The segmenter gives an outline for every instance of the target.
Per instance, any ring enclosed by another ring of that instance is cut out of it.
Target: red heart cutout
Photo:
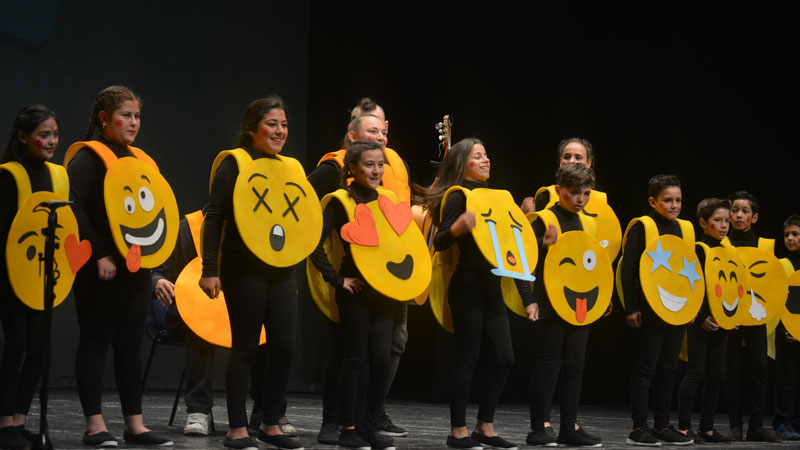
[[[89,259],[92,253],[91,245],[89,241],[85,240],[78,242],[76,235],[74,233],[70,233],[66,238],[64,244],[67,257],[73,275],[75,275],[79,270]]]
[[[379,239],[374,219],[371,210],[364,204],[357,204],[355,211],[355,220],[347,223],[342,226],[340,232],[341,238],[345,241],[354,244],[371,247],[377,247],[379,244]]]
[[[401,235],[410,224],[413,218],[411,208],[409,203],[403,202],[396,204],[388,197],[384,195],[379,195],[378,200],[378,204],[384,216],[397,235]]]

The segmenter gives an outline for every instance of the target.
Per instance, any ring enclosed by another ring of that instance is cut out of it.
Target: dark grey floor
[[[449,414],[447,405],[410,402],[389,401],[387,410],[396,424],[406,427],[410,432],[409,438],[397,438],[395,442],[398,449],[436,449],[445,448],[444,442],[449,429]],[[224,394],[215,393],[215,406],[213,410],[217,427],[217,434],[204,438],[182,436],[182,430],[186,418],[184,408],[180,405],[174,427],[167,426],[172,405],[173,394],[166,392],[146,392],[143,403],[145,423],[156,431],[163,432],[174,438],[175,449],[222,449],[222,439],[227,428]],[[50,435],[56,449],[82,448],[83,419],[76,391],[72,390],[56,390],[51,392],[49,412]],[[623,407],[582,406],[580,422],[590,431],[603,437],[604,448],[633,448],[624,444],[630,426],[629,411]],[[320,398],[315,396],[290,396],[287,415],[292,423],[300,430],[299,439],[306,449],[333,449],[333,446],[319,445],[315,440],[321,418]],[[499,434],[523,447],[529,423],[528,411],[526,405],[500,405],[496,415],[496,429]],[[123,425],[119,402],[114,391],[105,391],[104,396],[104,408],[107,425],[112,434],[121,440]],[[737,443],[728,447],[743,449],[780,448],[800,448],[800,443],[785,443],[776,444]],[[39,409],[37,397],[29,424],[38,428]],[[722,416],[718,416],[717,423],[726,424],[727,420]],[[468,412],[468,417],[474,417],[475,411],[472,407]],[[120,448],[137,448],[121,442]],[[727,433],[727,426],[723,425],[720,430]],[[557,423],[557,409],[552,416]],[[718,445],[709,447],[724,448]]]

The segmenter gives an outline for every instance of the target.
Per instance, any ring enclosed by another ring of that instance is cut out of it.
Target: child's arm
[[[624,256],[621,262],[621,281],[623,293],[625,301],[625,308],[626,320],[629,326],[637,328],[641,325],[642,292],[639,274],[640,258],[645,249],[645,237],[644,228],[641,223],[636,223],[629,232],[624,251]]]

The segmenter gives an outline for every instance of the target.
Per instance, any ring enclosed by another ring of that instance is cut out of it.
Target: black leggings
[[[589,332],[588,327],[577,327],[564,322],[559,319],[545,319],[534,323],[535,335],[536,363],[531,380],[529,395],[531,429],[536,430],[544,429],[544,422],[550,422],[550,413],[553,395],[561,372],[560,395],[560,431],[573,429],[577,418],[585,356],[585,350]]]
[[[726,361],[726,399],[731,427],[742,427],[742,407],[743,403],[741,396],[743,390],[748,400],[743,411],[749,415],[749,429],[760,429],[763,425],[763,418],[766,401],[767,383],[767,343],[766,324],[756,326],[743,326],[736,330],[731,330],[728,337]]]
[[[352,294],[343,289],[337,289],[336,294],[337,305],[339,309],[344,347],[343,361],[339,381],[339,424],[344,427],[357,425],[368,430],[376,430],[378,418],[382,415],[391,362],[391,352],[394,308],[398,307],[395,301],[382,296],[366,284],[359,292]],[[363,394],[361,378],[365,370],[369,370],[369,379],[364,399],[360,401],[359,395]]]
[[[790,425],[794,421],[798,419],[797,398],[798,387],[797,382],[800,365],[800,342],[786,342],[786,336],[787,332],[782,323],[777,326],[775,337],[776,354],[775,363],[776,374],[775,385],[775,414],[773,424],[775,428],[781,425]]]
[[[652,315],[644,319],[640,329],[637,356],[631,377],[630,386],[630,398],[634,428],[646,428],[648,415],[648,401],[652,383],[654,394],[654,407],[655,411],[654,426],[657,430],[663,429],[669,425],[674,379],[684,334],[685,326],[673,326]]]
[[[77,385],[84,415],[90,416],[102,413],[101,404],[106,353],[110,343],[114,354],[114,372],[123,414],[127,416],[141,414],[141,400],[142,396],[140,350],[152,291],[152,284],[149,270],[144,269],[132,274],[117,262],[117,275],[109,281],[99,281],[96,276],[96,265],[92,263],[86,265],[76,278],[74,285],[75,301],[80,333],[75,365]]]
[[[260,331],[263,323],[265,328],[269,355],[263,383],[263,424],[268,425],[277,425],[281,414],[281,404],[288,382],[292,359],[295,349],[295,337],[297,314],[297,292],[294,267],[277,268],[264,265],[257,267],[247,267],[237,264],[235,258],[228,258],[223,254],[220,276],[230,321],[232,337],[232,347],[226,374],[226,397],[230,429],[247,427],[246,401],[250,371],[257,357]]]
[[[323,366],[322,377],[322,401],[323,405],[322,414],[322,423],[338,423],[339,403],[339,378],[341,371],[344,352],[344,341],[342,328],[341,324],[324,317],[325,322],[328,330],[329,342],[329,350]]]
[[[724,373],[727,339],[727,331],[722,329],[715,331],[706,331],[702,329],[701,325],[696,323],[687,327],[687,339],[688,367],[680,387],[678,400],[679,420],[678,425],[681,430],[691,429],[691,414],[697,388],[702,380],[701,407],[701,413],[699,425],[699,430],[704,432],[713,430],[714,417],[721,388],[724,381]]]
[[[457,268],[449,285],[448,300],[451,308],[457,349],[451,380],[451,392],[450,405],[451,427],[466,427],[466,410],[472,377],[480,356],[481,340],[488,339],[489,348],[494,349],[494,359],[486,386],[482,390],[477,419],[482,422],[492,423],[497,403],[514,360],[509,324],[506,309],[501,293],[500,278],[487,272],[479,273]]]
[[[9,288],[7,292],[0,301],[0,320],[4,332],[5,342],[2,361],[0,365],[0,416],[11,416],[15,414],[27,415],[39,380],[41,375],[44,313],[27,307],[15,297]]]

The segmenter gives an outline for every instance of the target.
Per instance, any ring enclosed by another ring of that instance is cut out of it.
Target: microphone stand
[[[47,411],[49,375],[51,356],[51,334],[52,312],[55,296],[54,290],[56,282],[54,266],[54,254],[59,245],[56,241],[57,215],[56,209],[70,204],[73,202],[59,201],[41,202],[34,210],[41,208],[48,211],[47,227],[42,229],[45,240],[44,257],[40,252],[39,259],[44,262],[44,335],[42,353],[42,371],[40,391],[40,402],[41,406],[39,434],[35,436],[31,446],[31,450],[50,450],[54,448],[48,432]]]

